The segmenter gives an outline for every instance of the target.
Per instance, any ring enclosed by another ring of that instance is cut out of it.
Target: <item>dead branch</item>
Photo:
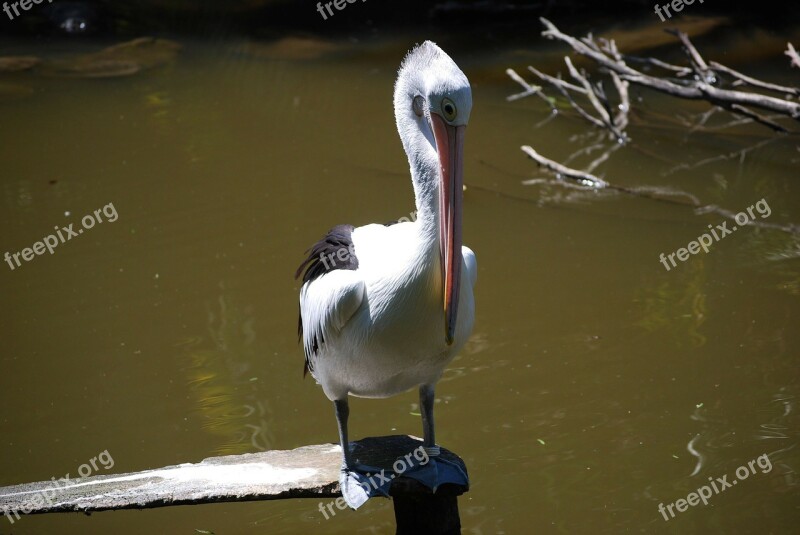
[[[688,59],[689,66],[674,65],[655,58],[641,58],[623,55],[613,40],[595,39],[591,34],[579,39],[563,33],[547,19],[541,18],[545,29],[541,34],[547,38],[559,40],[569,45],[576,53],[593,61],[612,81],[618,101],[615,107],[607,94],[602,80],[593,80],[585,70],[576,68],[571,58],[565,56],[565,64],[572,82],[565,81],[560,74],[553,76],[529,66],[528,70],[563,95],[575,111],[589,123],[612,134],[620,142],[629,141],[626,132],[630,107],[629,85],[633,84],[685,99],[706,101],[712,105],[691,127],[687,136],[694,132],[715,130],[722,127],[708,128],[706,124],[715,111],[726,110],[736,117],[723,128],[751,122],[756,122],[784,134],[789,130],[777,121],[787,118],[800,121],[800,103],[795,101],[800,95],[800,88],[784,86],[759,80],[714,61],[706,61],[687,35],[679,31],[670,32],[678,38]],[[733,217],[733,213],[713,205],[703,206],[695,196],[662,188],[619,186],[593,174],[618,149],[624,146],[664,161],[663,155],[650,153],[632,144],[616,143],[610,146],[596,140],[591,145],[579,150],[566,159],[566,164],[578,156],[588,155],[598,149],[606,149],[583,170],[573,168],[545,157],[529,146],[521,147],[522,151],[541,166],[556,174],[556,183],[565,187],[616,192],[689,207],[703,213],[716,213],[728,218]],[[751,152],[778,138],[771,137],[745,149],[701,161],[693,165],[679,164],[666,171],[662,176],[713,162],[738,157],[741,161]],[[507,74],[526,90],[512,99],[534,94],[543,99],[553,108],[553,101],[545,96],[541,87],[530,84],[510,68]],[[653,66],[668,72],[666,76],[649,75],[627,63]],[[800,225],[757,225],[766,228],[773,228],[800,234]],[[785,54],[791,58],[793,66],[800,68],[800,57],[790,42]],[[675,117],[662,115],[661,122],[675,121]],[[576,94],[586,99],[582,106],[576,100]],[[765,95],[758,91],[770,91],[781,96]],[[731,89],[738,86],[747,86],[748,91]],[[530,179],[523,184],[534,183]]]
[[[570,90],[574,92],[584,94],[585,90],[581,87],[571,84],[561,79],[560,76],[556,78],[541,72],[531,66],[528,66],[528,69],[543,80],[548,82],[556,87],[562,87]]]
[[[620,80],[614,80],[621,101],[613,121],[610,115],[611,106],[601,84],[593,84],[589,82],[588,75],[584,72],[579,73],[572,63],[569,57],[564,57],[571,76],[582,85],[576,85],[563,80],[561,76],[553,77],[539,71],[530,65],[528,69],[542,80],[549,83],[565,97],[573,108],[586,120],[597,127],[607,129],[615,136],[617,140],[623,142],[627,140],[624,130],[627,125],[627,111],[629,107],[627,88],[627,83]],[[598,114],[599,118],[592,115],[576,102],[570,91],[586,96]],[[509,73],[510,77],[525,87],[530,85],[523,80],[517,80]],[[557,111],[552,102],[548,100],[553,110]],[[548,98],[540,92],[543,98]]]
[[[779,132],[787,132],[786,128],[750,108],[762,110],[800,121],[800,104],[787,99],[757,93],[722,88],[717,86],[721,74],[732,77],[739,83],[743,83],[756,88],[800,97],[800,89],[760,81],[715,62],[707,62],[685,34],[679,31],[671,31],[681,42],[691,64],[691,68],[676,66],[651,58],[636,58],[637,62],[655,65],[682,76],[695,72],[694,79],[680,80],[661,78],[646,74],[628,65],[625,59],[631,59],[620,54],[614,42],[600,39],[597,43],[591,35],[579,39],[563,33],[549,20],[541,18],[546,29],[542,33],[546,38],[560,40],[569,45],[575,52],[592,60],[610,74],[615,83],[621,106],[627,106],[627,86],[621,86],[622,82],[635,84],[685,99],[703,100],[727,110],[736,115],[743,116]],[[565,58],[571,76],[581,84],[576,86],[540,72],[532,67],[528,67],[536,76],[557,88],[560,92],[571,91],[579,93],[588,98],[598,115],[590,119],[574,105],[575,109],[595,126],[603,125],[619,139],[626,139],[623,125],[627,125],[626,116],[619,115],[612,121],[607,114],[608,102],[601,90],[601,85],[589,83],[587,74],[574,68],[569,58]],[[794,62],[797,54],[790,43],[787,52]]]
[[[683,77],[693,72],[690,68],[672,65],[656,58],[644,58],[633,56],[624,56],[624,59],[631,62],[651,65],[674,72],[677,77]]]
[[[521,148],[530,158],[534,160],[542,166],[558,174],[578,181],[583,185],[592,187],[598,189],[605,188],[608,184],[603,180],[594,175],[570,168],[547,158],[541,155],[529,146],[522,146]]]
[[[520,147],[527,155],[541,166],[557,174],[560,184],[567,185],[565,178],[576,182],[578,184],[569,184],[570,187],[592,190],[605,189],[666,203],[694,207],[699,207],[700,203],[697,198],[684,192],[669,191],[662,188],[642,187],[632,188],[611,184],[587,171],[581,171],[568,167],[543,156],[529,146]],[[590,168],[596,167],[600,161],[604,161],[611,153],[622,145],[617,144],[609,149],[599,158],[590,164]],[[531,184],[537,181],[526,180],[523,184]]]
[[[578,185],[569,185],[561,179],[556,183],[575,188],[588,189],[603,189],[652,200],[664,203],[692,208],[698,214],[714,213],[734,221],[737,213],[714,205],[704,205],[693,195],[683,192],[677,192],[657,187],[627,187],[611,184],[588,172],[582,171],[567,167],[541,155],[528,145],[520,148],[532,159],[547,169],[556,173],[559,178],[566,178],[576,181]],[[748,222],[751,226],[776,230],[794,234],[800,233],[800,225],[755,221]],[[539,180],[527,180],[524,184],[532,184],[542,182]]]
[[[593,85],[589,82],[585,71],[579,73],[572,63],[569,57],[565,57],[565,62],[572,77],[584,87],[585,94],[599,116],[602,124],[613,133],[618,140],[625,140],[625,134],[618,130],[611,118],[609,111],[610,106],[601,85]]]
[[[607,124],[602,120],[594,117],[586,111],[575,101],[570,93],[561,85],[555,85],[556,89],[568,100],[573,108],[574,109],[589,122],[600,128],[606,128]]]
[[[629,93],[628,91],[629,83],[620,79],[619,75],[615,72],[611,71],[611,76],[620,99],[620,103],[618,105],[618,110],[615,116],[614,123],[618,129],[624,132],[628,124],[628,114],[630,107]]]
[[[698,77],[708,83],[712,83],[716,80],[708,65],[691,42],[687,34],[677,30],[668,29],[667,32],[678,37],[682,44],[687,55],[688,55],[694,71]]]
[[[513,101],[532,95],[536,95],[545,101],[551,108],[554,112],[556,110],[555,106],[542,92],[540,86],[533,86],[529,84],[511,68],[506,70],[507,75],[522,86],[526,91],[507,97],[507,101]]]
[[[716,71],[723,72],[733,77],[742,82],[751,86],[795,96],[800,96],[800,89],[770,83],[761,81],[743,74],[719,63],[712,61],[709,65]]]

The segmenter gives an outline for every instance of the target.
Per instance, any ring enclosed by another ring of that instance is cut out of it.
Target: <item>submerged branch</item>
[[[605,181],[592,174],[573,169],[558,163],[541,155],[529,146],[522,146],[521,148],[530,158],[534,160],[542,166],[562,176],[576,180],[583,185],[599,189],[609,186]]]
[[[590,34],[580,39],[563,33],[549,20],[542,18],[544,37],[565,42],[578,54],[595,62],[600,73],[609,76],[616,93],[616,106],[609,99],[602,80],[593,80],[585,70],[576,68],[569,56],[564,58],[571,82],[564,80],[560,74],[553,76],[528,65],[528,70],[540,80],[554,88],[566,98],[571,108],[592,125],[613,135],[617,142],[605,150],[581,171],[543,156],[530,146],[521,146],[522,151],[540,166],[556,174],[556,185],[572,188],[617,192],[675,205],[690,207],[700,213],[715,213],[727,218],[735,217],[733,213],[714,205],[704,206],[693,194],[661,188],[617,186],[593,174],[618,148],[627,147],[652,157],[664,160],[663,155],[650,153],[635,145],[625,143],[630,140],[626,132],[630,107],[629,85],[633,84],[685,99],[705,101],[712,105],[696,122],[683,122],[689,136],[696,131],[714,131],[746,123],[756,122],[777,132],[788,133],[788,129],[777,121],[784,119],[800,120],[800,88],[785,86],[759,80],[714,61],[707,61],[684,32],[670,31],[681,43],[688,60],[688,66],[674,65],[655,58],[640,58],[621,54],[613,40],[596,39]],[[728,154],[706,159],[693,165],[682,163],[671,167],[663,176],[716,161],[734,158],[742,160],[752,151],[778,138],[771,137],[752,146]],[[543,99],[554,109],[553,100],[547,98],[541,87],[530,84],[513,70],[507,69],[508,75],[526,90],[508,99],[512,100],[533,94]],[[721,126],[708,127],[707,123],[715,111],[726,110],[737,118]],[[776,229],[800,234],[800,226],[753,222],[753,226]],[[591,146],[580,149],[567,158],[566,163],[606,146],[603,142],[594,142]],[[660,76],[647,74],[627,63],[657,67],[668,74]],[[800,56],[790,42],[785,54],[791,58],[792,66],[800,68]],[[665,114],[658,119],[663,122],[676,121],[676,117]],[[528,184],[542,182],[538,179],[522,182]],[[747,86],[747,92],[733,88]],[[758,91],[770,91],[773,95],[763,94]]]

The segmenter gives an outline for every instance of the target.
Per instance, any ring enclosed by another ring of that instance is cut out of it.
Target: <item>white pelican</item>
[[[427,41],[413,49],[401,64],[394,90],[394,109],[398,132],[408,158],[418,214],[416,221],[391,224],[372,224],[356,228],[339,224],[309,250],[309,256],[298,269],[295,277],[304,276],[300,294],[300,331],[305,353],[305,372],[311,372],[335,407],[345,472],[355,466],[348,445],[348,395],[369,398],[386,398],[418,386],[425,448],[429,456],[438,455],[434,432],[434,388],[444,369],[470,337],[474,319],[473,287],[478,273],[474,252],[461,244],[463,180],[463,141],[472,106],[471,89],[468,80],[453,60],[433,42]]]

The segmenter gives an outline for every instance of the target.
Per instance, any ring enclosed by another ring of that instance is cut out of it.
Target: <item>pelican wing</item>
[[[300,293],[300,312],[298,324],[298,334],[303,342],[305,357],[304,376],[309,371],[313,371],[313,363],[326,340],[340,332],[361,305],[365,295],[366,287],[358,272],[358,262],[351,237],[354,227],[350,225],[339,225],[328,232],[325,237],[308,250],[309,255],[296,272],[295,279],[302,274],[304,283]]]
[[[300,294],[300,311],[302,327],[302,335],[306,361],[304,374],[308,371],[313,371],[313,364],[325,342],[340,332],[362,304],[366,286],[355,271],[338,270],[326,274],[312,282],[304,284]]]

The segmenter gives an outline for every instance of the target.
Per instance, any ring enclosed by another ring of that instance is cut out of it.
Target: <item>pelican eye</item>
[[[455,103],[451,100],[445,97],[442,102],[442,112],[445,119],[449,122],[451,122],[455,120],[457,116],[457,109]]]
[[[414,112],[417,117],[422,117],[424,114],[424,98],[419,95],[413,98],[412,107]]]

